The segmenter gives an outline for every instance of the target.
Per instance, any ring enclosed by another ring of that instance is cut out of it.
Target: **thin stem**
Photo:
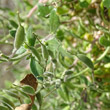
[[[92,41],[91,46],[87,51],[85,51],[86,54],[92,51],[92,49],[95,43],[99,40],[100,36],[97,37],[97,38]]]
[[[92,78],[93,84],[95,84],[94,75],[94,70],[92,70]]]
[[[85,41],[89,43],[93,43],[92,42],[87,40],[80,37],[74,33],[70,31],[66,30],[72,37]]]
[[[41,45],[43,45],[43,44],[38,37],[38,35],[37,35],[34,33],[33,33],[36,39],[38,40]]]
[[[1,42],[0,40],[0,44],[2,44],[13,45],[13,43],[5,42]]]
[[[96,64],[101,60],[103,59],[110,49],[110,47],[107,47],[103,54],[98,58],[94,64]],[[69,81],[76,77],[81,75],[89,70],[88,66],[87,68],[82,71],[78,73],[72,77],[68,79]],[[94,82],[94,71],[92,69],[92,74],[93,84]]]
[[[8,35],[7,36],[2,38],[0,41],[0,42],[4,42],[9,38],[12,36]]]
[[[23,103],[20,97],[18,97],[18,99],[20,102],[21,105]]]
[[[19,57],[14,57],[8,60],[11,61],[15,61],[20,59],[24,57],[29,54],[31,53],[26,52],[24,53],[23,54],[18,56]]]
[[[56,90],[56,88],[55,88],[51,91],[45,96],[42,98],[44,99],[50,95],[50,94]]]
[[[35,94],[38,94],[36,93],[42,92],[40,91],[44,89],[44,87],[41,87],[40,90],[36,91]]]
[[[110,51],[110,47],[107,47],[103,54],[96,60],[96,63],[103,59],[108,52]]]
[[[29,48],[31,47],[25,42],[24,42],[28,47]]]
[[[8,62],[7,61],[6,59],[1,59],[0,57],[0,61],[4,62]]]
[[[17,11],[18,20],[20,27],[21,25],[20,18],[19,11]]]
[[[73,63],[69,68],[70,69],[76,66],[78,61],[78,59],[76,58]]]
[[[27,16],[27,18],[30,18],[34,12],[38,9],[38,6],[36,4],[29,12]],[[47,2],[49,0],[38,0],[40,1],[38,2],[43,4]]]
[[[30,18],[32,15],[37,9],[38,8],[36,4],[29,12],[27,16],[27,18]]]
[[[78,73],[72,77],[68,79],[69,81],[76,77],[81,75],[89,70],[88,66],[87,68],[82,71]]]
[[[14,50],[10,56],[11,59],[15,54],[17,51],[15,48]]]

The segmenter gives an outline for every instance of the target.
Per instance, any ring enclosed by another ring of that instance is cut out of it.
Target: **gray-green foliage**
[[[38,3],[38,1],[34,1],[28,0],[17,1],[17,3],[13,0],[17,8],[14,8],[13,10],[5,8],[0,8],[0,47],[3,45],[9,45],[18,49],[15,54],[10,57],[1,50],[0,53],[0,63],[2,64],[10,62],[11,66],[9,67],[15,76],[16,78],[15,84],[3,90],[0,90],[0,110],[11,110],[15,109],[15,107],[24,103],[31,103],[31,99],[30,96],[35,96],[34,104],[32,106],[32,110],[41,110],[45,109],[58,110],[94,110],[98,109],[105,110],[109,110],[110,108],[110,49],[110,1],[108,0],[61,0],[57,1],[53,0],[49,0],[45,3]],[[26,80],[30,84],[23,86],[18,83],[22,80],[24,75],[32,73],[37,81],[38,85],[37,90],[34,90],[30,85],[31,80]],[[30,9],[35,6],[35,3],[37,7],[35,12],[29,17],[26,16]],[[16,9],[19,9],[20,15],[19,22],[20,20],[20,24],[18,28]],[[19,46],[15,45],[18,39],[19,41]],[[23,30],[18,29],[22,24]],[[16,38],[19,34],[20,38]],[[23,61],[24,67],[22,64]]]

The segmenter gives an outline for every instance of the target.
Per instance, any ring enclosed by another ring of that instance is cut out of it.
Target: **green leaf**
[[[71,81],[66,81],[64,84],[66,85],[68,89],[72,89],[73,91],[74,87],[73,83],[69,82]]]
[[[34,88],[30,87],[32,86],[26,85],[22,87],[22,91],[26,93],[27,94],[31,95],[35,95],[35,91]]]
[[[37,58],[38,61],[41,61],[41,57],[38,51],[39,50],[35,50],[37,49],[31,46],[29,46],[26,44],[28,48],[31,52],[34,57]]]
[[[59,41],[55,38],[52,39],[47,41],[46,42],[47,46],[48,44],[47,48],[53,52],[53,53],[58,50],[59,45],[60,45]]]
[[[82,2],[80,2],[80,6],[84,8],[87,8],[89,4],[87,3],[89,2],[84,1]]]
[[[57,9],[57,13],[61,15],[64,14],[68,13],[69,9],[64,5],[62,7],[58,7]]]
[[[79,38],[79,39],[81,38],[77,35],[76,34],[76,33],[71,31],[67,31],[71,36],[75,38]]]
[[[51,6],[45,6],[42,4],[38,4],[38,16],[43,17],[45,17],[51,12],[52,8]]]
[[[13,20],[9,20],[9,21],[12,26],[13,27],[17,29],[18,28],[18,24]]]
[[[106,33],[110,34],[109,30],[104,27],[97,24],[96,23],[96,28]]]
[[[57,15],[55,10],[52,10],[50,14],[50,19],[49,20],[50,24],[50,28],[51,32],[55,33],[57,30],[60,24],[59,16]]]
[[[23,0],[24,3],[31,8],[34,6],[29,2],[30,1],[25,0]]]
[[[3,96],[0,95],[0,101],[1,101],[9,106],[13,108],[15,108],[15,107],[12,101],[11,101],[7,98]]]
[[[30,63],[30,68],[32,72],[36,77],[40,75],[38,74],[42,74],[43,72],[43,68],[38,64],[40,63],[36,62],[35,58],[32,57]]]
[[[69,64],[68,66],[64,61],[64,57],[60,54],[62,53],[59,53],[58,58],[59,63],[64,67],[67,68],[69,68]]]
[[[86,56],[82,54],[79,54],[77,55],[78,59],[79,59],[89,67],[89,68],[94,69],[94,66],[91,60]]]
[[[73,58],[73,56],[68,52],[60,46],[58,49],[59,51],[62,55],[64,58],[66,56],[70,58]]]
[[[39,110],[38,107],[38,105],[34,104],[32,106],[32,110]]]
[[[10,105],[6,104],[7,103],[2,102],[4,107],[5,105],[8,109],[9,110],[13,110],[12,106],[11,108]]]
[[[99,43],[102,45],[108,47],[106,46],[110,46],[110,40],[107,39],[106,36],[101,36],[99,40]]]
[[[110,7],[110,0],[103,0],[103,5],[107,8],[109,9]]]
[[[64,38],[64,32],[62,30],[58,30],[56,35],[57,39],[59,39],[61,42]]]
[[[57,89],[57,91],[59,95],[64,101],[68,101],[65,91],[61,88]]]
[[[16,54],[23,54],[26,50],[22,45],[16,52]]]
[[[36,62],[34,58],[32,56],[30,63],[30,68],[32,72],[35,76],[39,76],[39,74],[36,66]]]
[[[30,26],[27,31],[26,36],[26,41],[29,46],[34,46],[36,39],[33,33],[33,30],[31,26]]]
[[[7,107],[0,105],[0,110],[9,110]]]
[[[88,6],[91,2],[91,0],[79,0],[81,8],[82,7],[83,8],[87,8]]]
[[[66,70],[65,73],[65,75],[69,75],[73,74],[73,70]]]
[[[11,96],[15,98],[19,98],[18,94],[15,93],[10,90],[4,90],[4,92],[10,96]]]
[[[41,45],[42,51],[42,55],[45,60],[48,60],[49,54],[46,46],[45,45]]]
[[[19,92],[21,98],[23,96],[24,97],[30,97],[21,89],[20,89],[19,85],[18,87],[13,89],[16,89],[12,91],[15,91]]]
[[[38,101],[40,108],[42,104],[42,97],[40,92],[39,92],[36,94],[37,100]]]
[[[70,106],[68,105],[62,110],[70,110]]]
[[[62,90],[64,93],[67,100],[69,100],[69,92],[67,87],[66,84],[62,84],[61,86]]]
[[[9,32],[12,37],[15,37],[16,33],[16,30],[10,30]]]

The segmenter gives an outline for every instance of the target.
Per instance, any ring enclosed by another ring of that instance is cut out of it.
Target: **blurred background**
[[[108,24],[110,20],[110,9],[106,1],[105,7],[101,8],[104,9],[100,11],[101,0],[59,0],[60,2],[63,1],[64,3],[59,3],[57,9],[57,13],[60,18],[61,24],[56,33],[57,41],[53,42],[54,40],[49,43],[47,47],[53,47],[49,50],[55,50],[56,53],[53,58],[50,62],[47,68],[49,68],[54,74],[53,70],[56,69],[55,74],[59,78],[55,77],[52,81],[55,82],[55,88],[59,85],[60,81],[56,79],[60,78],[67,68],[63,67],[58,61],[57,51],[59,52],[58,48],[58,44],[57,39],[63,44],[63,48],[66,50],[61,52],[65,55],[68,50],[71,54],[78,53],[82,53],[89,57],[94,62],[101,56],[106,49],[105,42],[103,46],[99,41],[99,38],[103,35],[110,38],[107,34],[110,28]],[[69,81],[65,84],[64,89],[66,92],[59,88],[60,92],[56,92],[56,91],[52,94],[44,101],[43,110],[47,110],[48,107],[51,110],[70,110],[71,107],[76,108],[73,110],[110,110],[110,92],[108,92],[110,89],[110,51],[102,60],[102,61],[95,65],[95,72],[94,70],[95,76],[96,86],[92,85],[91,71],[87,71],[86,74],[82,74],[81,77],[73,78],[73,80],[69,82]],[[39,0],[0,0],[0,56],[3,54],[9,56],[12,54],[13,48],[13,43],[14,37],[10,35],[10,30],[16,30],[16,24],[18,24],[17,15],[16,13],[19,9],[22,24],[27,31],[28,32],[27,28],[32,26],[34,32],[40,37],[44,37],[50,34],[49,15],[52,9],[49,8],[49,4],[47,10],[45,10],[46,6],[42,6],[40,11],[34,13],[29,19],[25,19],[29,12],[36,4]],[[30,73],[29,60],[25,59],[29,56],[21,60],[16,61],[12,62],[0,62],[0,89],[5,88],[9,88],[13,82],[18,83],[26,74]],[[86,66],[75,57],[74,59],[69,58],[65,58],[65,62],[70,65],[74,64],[73,60],[77,61],[72,67],[72,73],[64,76],[72,76],[76,74],[85,69]],[[43,90],[42,95],[44,96],[49,93],[52,89],[50,77],[48,76],[46,80],[45,80],[44,84],[46,89]],[[57,6],[54,2],[58,0],[49,0],[54,4],[50,4]],[[86,93],[84,87],[88,87]],[[68,103],[68,96],[70,99],[70,103]],[[84,100],[88,98],[88,103]],[[99,27],[97,29],[96,25],[97,23]],[[103,19],[106,21],[104,25]],[[102,105],[104,108],[100,109]],[[68,29],[68,32],[64,31]],[[83,96],[80,94],[86,94]],[[80,105],[82,102],[82,107]],[[102,92],[105,90],[106,92]],[[79,109],[79,105],[81,108]],[[102,0],[105,1],[107,0]]]
[[[11,19],[15,19],[16,17],[16,15],[14,13],[21,9],[21,10],[25,10],[25,5],[24,1],[20,0],[0,0],[0,54],[2,53],[9,56],[12,54],[13,47],[12,43],[13,44],[13,40],[15,40],[11,37],[7,35],[9,35],[10,25],[9,20]],[[26,68],[28,65],[26,64],[28,64],[26,60],[24,60],[22,61],[18,64],[16,65],[20,65],[15,67],[10,62],[6,62],[0,63],[0,88],[5,88],[6,86],[6,88],[10,86],[15,80],[17,77],[19,81],[21,76],[21,75],[17,73],[22,73]],[[32,0],[27,0],[31,3]],[[24,5],[20,5],[21,2]],[[17,69],[20,68],[22,69]],[[8,38],[8,42],[7,40]],[[10,41],[11,43],[9,43]]]
[[[14,81],[14,79],[15,79],[11,70],[9,69],[8,68],[10,64],[8,63],[0,63],[0,80],[1,78],[0,83],[0,88],[4,88],[4,86],[8,85],[5,83],[10,83]],[[0,9],[5,8],[10,8],[8,9],[13,10],[15,8],[15,4],[14,4],[13,0],[0,0]],[[13,47],[11,46],[13,45],[5,45],[1,43],[0,44],[0,51],[4,53],[5,54],[10,55]],[[7,29],[2,27],[3,25],[3,21],[0,21],[0,37],[3,35],[7,35],[8,31],[9,30],[5,30]],[[1,10],[0,11],[0,18],[5,17],[5,16]],[[8,19],[7,17],[6,19]]]
[[[13,27],[14,26],[10,25],[10,20],[15,21],[15,19],[17,24],[18,22],[16,13],[19,9],[20,14],[23,19],[24,20],[28,13],[37,2],[39,0],[0,0],[0,54],[2,53],[9,56],[12,54],[13,46],[13,41],[14,39],[11,35],[10,37],[10,32],[11,28],[13,31]],[[15,80],[15,79],[19,80],[26,74],[30,73],[29,66],[29,64],[27,60],[26,59],[19,61],[19,64],[15,62],[16,64],[15,66],[9,62],[4,62],[0,63],[0,79],[1,77],[0,84],[0,88],[10,87],[10,86]],[[42,36],[44,36],[48,34],[48,32],[39,25],[38,24],[38,28],[36,25],[35,29],[36,33]],[[31,20],[30,18],[31,23],[36,24],[37,24],[41,21],[37,20],[36,21],[36,16],[33,16]],[[19,74],[22,73],[24,74]],[[27,25],[26,27],[28,27]],[[27,72],[29,73],[26,73]]]

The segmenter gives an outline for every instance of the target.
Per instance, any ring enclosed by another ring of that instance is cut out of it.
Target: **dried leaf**
[[[34,76],[33,74],[27,74],[24,79],[19,82],[23,85],[28,85],[32,87],[36,90],[38,85],[37,80]]]
[[[15,108],[15,110],[31,110],[31,105],[29,104],[24,104],[20,105],[20,106]]]
[[[24,79],[19,82],[23,85],[28,85],[34,88],[35,90],[36,91],[38,84],[37,80],[34,76],[33,74],[27,74]],[[31,106],[33,104],[35,99],[35,95],[29,95],[31,99],[32,103],[31,101]]]

